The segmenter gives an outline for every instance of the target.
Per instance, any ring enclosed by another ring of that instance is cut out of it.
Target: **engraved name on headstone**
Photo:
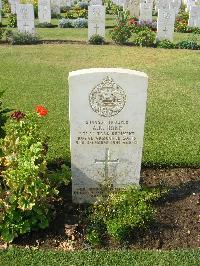
[[[33,34],[35,33],[34,16],[34,9],[32,4],[18,4],[17,7],[17,27],[20,32],[25,32]]]
[[[88,38],[89,40],[91,36],[97,34],[103,37],[105,36],[105,6],[100,5],[96,5],[94,6],[89,6],[88,9]]]
[[[51,21],[51,4],[50,0],[38,0],[38,14],[39,22],[42,23],[50,23]]]
[[[157,29],[157,40],[168,40],[173,41],[174,28],[175,20],[175,11],[172,9],[158,9]]]
[[[69,76],[70,104],[70,136],[71,156],[72,178],[72,193],[73,201],[78,203],[89,202],[93,202],[99,194],[101,184],[105,182],[110,182],[112,186],[116,189],[132,184],[139,184],[143,143],[145,117],[147,93],[148,79],[147,75],[143,73],[131,70],[123,69],[88,69],[71,72]]]

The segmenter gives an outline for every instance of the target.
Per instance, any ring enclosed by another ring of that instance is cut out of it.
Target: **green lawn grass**
[[[164,252],[156,251],[142,251],[138,252],[124,251],[113,252],[103,251],[91,251],[69,252],[58,252],[37,250],[11,249],[7,251],[0,251],[0,265],[5,266],[24,266],[28,265],[37,266],[45,266],[43,265],[51,266],[59,265],[80,266],[118,266],[132,266],[130,265],[139,266],[154,266],[152,265],[161,266],[198,266],[200,261],[200,253],[198,250],[163,251]]]
[[[49,110],[49,114],[46,122],[44,122],[43,130],[50,135],[49,160],[53,160],[60,157],[70,161],[69,132],[68,109],[68,85],[67,80],[69,71],[86,68],[97,67],[120,67],[133,69],[147,73],[149,77],[149,83],[147,113],[146,117],[144,151],[143,156],[143,165],[156,166],[200,166],[200,144],[199,140],[200,128],[200,90],[199,67],[200,51],[172,50],[132,47],[123,47],[111,45],[100,46],[84,45],[63,45],[15,46],[0,46],[0,89],[6,89],[3,101],[5,106],[16,109],[27,110],[33,110],[37,104],[44,104]]]

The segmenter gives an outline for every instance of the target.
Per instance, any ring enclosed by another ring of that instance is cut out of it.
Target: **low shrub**
[[[131,36],[132,34],[131,28],[128,22],[128,12],[120,11],[119,11],[116,18],[116,24],[112,30],[110,32],[111,39],[117,44],[126,44]]]
[[[68,19],[62,18],[63,19],[59,20],[58,25],[58,27],[63,28],[73,28],[73,24],[72,19]]]
[[[40,40],[38,36],[30,33],[24,32],[18,32],[20,31],[14,32],[8,31],[6,35],[7,35],[6,38],[8,42],[14,45],[22,45],[37,44],[41,41]]]
[[[156,37],[156,35],[152,30],[148,29],[141,31],[136,34],[134,34],[134,38],[133,41],[134,45],[139,46],[150,47],[154,46]]]
[[[88,20],[84,18],[72,19],[68,19],[62,18],[64,19],[59,20],[58,25],[61,28],[87,28],[88,24]]]
[[[194,50],[198,50],[200,49],[200,45],[197,45],[199,44],[195,41],[189,40],[184,40],[186,41],[182,41],[176,44],[176,47],[180,49],[187,49]]]
[[[104,37],[101,36],[97,34],[94,34],[94,35],[90,37],[89,42],[90,44],[97,45],[103,45],[105,42]]]
[[[154,218],[155,210],[152,206],[152,203],[157,200],[163,195],[166,194],[167,190],[151,189],[143,188],[135,186],[131,186],[121,190],[117,192],[113,192],[109,193],[107,197],[103,197],[98,200],[91,208],[89,216],[89,226],[87,231],[86,238],[90,243],[96,245],[101,243],[102,237],[106,234],[118,241],[124,241],[129,235],[132,231],[141,228],[146,228],[150,222],[152,222]]]
[[[0,41],[2,39],[5,31],[5,28],[0,27]]]
[[[161,40],[163,41],[158,41],[156,45],[158,48],[171,49],[177,48],[176,47],[176,45],[170,41],[168,40]]]
[[[39,28],[53,28],[57,26],[47,22],[42,22],[44,23],[38,23],[36,27]]]
[[[87,2],[78,2],[78,4],[77,5],[82,9],[88,10],[89,3]]]
[[[67,11],[66,10],[65,17],[66,18],[72,19],[83,18],[87,18],[88,14],[87,10],[85,9],[81,9],[80,7],[76,7],[76,8],[71,9]]]
[[[17,18],[16,14],[12,14],[12,13],[8,15],[8,25],[7,23],[8,27],[13,28],[17,27]]]
[[[53,202],[55,201],[58,194],[57,184],[62,184],[58,180],[58,175],[53,183],[53,179],[48,177],[47,168],[46,156],[48,148],[46,136],[41,137],[39,124],[41,124],[48,111],[43,106],[38,106],[35,113],[24,113],[20,111],[13,112],[6,126],[6,135],[1,144],[3,155],[0,159],[0,235],[3,240],[7,242],[12,242],[14,238],[20,235],[31,231],[48,227],[50,219],[52,218]],[[61,179],[63,179],[63,175],[61,175]]]
[[[88,26],[88,20],[84,18],[78,18],[74,20],[73,21],[73,27],[76,28],[87,28]]]

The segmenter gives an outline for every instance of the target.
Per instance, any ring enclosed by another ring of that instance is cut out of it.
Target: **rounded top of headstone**
[[[84,69],[73,71],[69,73],[69,78],[73,76],[76,76],[86,74],[103,73],[117,73],[134,75],[139,76],[146,78],[148,78],[148,75],[146,73],[134,70],[121,68],[92,68],[88,69]]]

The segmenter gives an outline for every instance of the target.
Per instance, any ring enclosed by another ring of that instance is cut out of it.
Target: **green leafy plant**
[[[52,202],[58,194],[57,185],[58,178],[56,178],[54,183],[47,175],[47,167],[46,156],[48,147],[45,136],[40,137],[39,127],[41,120],[48,112],[43,106],[38,106],[35,113],[24,113],[20,111],[13,112],[6,126],[6,137],[2,140],[1,147],[3,154],[0,160],[0,234],[2,239],[7,242],[12,242],[15,237],[33,230],[42,229],[48,227],[51,216],[51,211],[53,207]]]
[[[119,11],[117,15],[116,21],[116,25],[114,27],[110,32],[111,38],[115,43],[120,44],[126,44],[128,41],[132,34],[131,28],[128,22],[129,22],[128,17],[129,19],[128,12]]]
[[[97,34],[95,34],[91,36],[89,40],[89,43],[95,45],[103,45],[105,42],[104,38],[101,36]]]
[[[38,23],[36,27],[39,28],[52,28],[57,27],[57,26],[47,22],[42,22],[44,23]]]
[[[6,121],[6,114],[8,111],[7,109],[3,108],[2,97],[4,93],[3,91],[0,91],[0,138],[4,137],[4,132],[5,134],[3,127]],[[1,155],[1,149],[0,151],[0,157]]]
[[[176,45],[170,41],[168,40],[161,40],[163,41],[158,41],[156,45],[157,45],[158,48],[171,49],[177,48],[176,47]]]
[[[5,31],[5,28],[1,28],[0,26],[0,41],[2,39]]]
[[[25,45],[34,44],[38,44],[40,41],[39,37],[37,35],[26,32],[21,32],[17,31],[17,32],[8,31],[6,35],[6,38],[8,42],[14,45]]]
[[[183,41],[182,41],[178,43],[177,43],[176,47],[180,49],[187,49],[194,50],[198,50],[200,49],[200,45],[197,45],[199,44],[195,41],[189,40],[185,40]]]
[[[138,32],[137,34],[134,34],[134,38],[133,41],[134,45],[139,46],[151,47],[154,46],[155,41],[156,37],[156,35],[152,30],[148,29],[146,29],[146,30]]]
[[[17,27],[17,18],[16,14],[14,14],[10,13],[8,16],[8,27],[13,28]]]
[[[92,243],[100,243],[100,237],[103,231],[116,240],[121,241],[125,240],[130,233],[134,230],[140,228],[146,228],[149,223],[154,219],[155,210],[152,206],[152,202],[158,199],[164,194],[166,193],[166,189],[162,191],[158,189],[149,189],[135,186],[131,186],[116,192],[115,191],[107,193],[108,191],[91,207],[89,218],[90,222],[89,231],[89,237],[87,233],[86,239]]]

